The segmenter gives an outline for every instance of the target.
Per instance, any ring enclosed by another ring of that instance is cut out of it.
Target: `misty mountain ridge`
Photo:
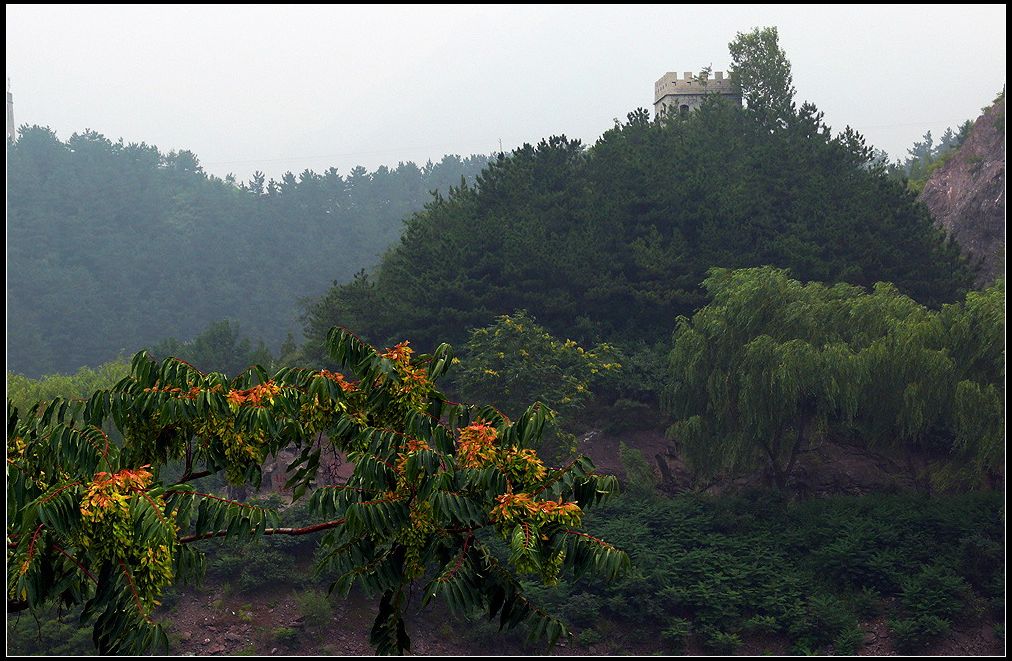
[[[191,151],[163,153],[151,145],[116,142],[90,130],[61,142],[49,128],[23,127],[19,138],[8,146],[8,369],[33,376],[54,372],[72,373],[82,365],[95,365],[171,337],[189,340],[214,322],[227,318],[239,323],[243,333],[277,347],[288,332],[298,333],[298,301],[375,264],[384,250],[400,235],[403,219],[429,202],[432,191],[444,191],[476,176],[486,162],[485,156],[449,157],[420,167],[411,162],[370,172],[359,166],[344,176],[332,168],[322,173],[307,171],[268,181],[259,174],[243,185],[206,174]]]

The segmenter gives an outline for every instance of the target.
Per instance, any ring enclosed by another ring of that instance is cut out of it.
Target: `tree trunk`
[[[782,492],[786,490],[788,475],[780,466],[773,448],[777,447],[782,437],[782,427],[777,436],[772,442],[768,444],[760,442],[761,445],[766,452],[769,464],[769,468],[773,476],[774,481],[778,490]]]
[[[675,485],[675,481],[670,468],[664,458],[663,454],[658,453],[655,457],[661,476],[661,487],[663,490],[674,489]]]

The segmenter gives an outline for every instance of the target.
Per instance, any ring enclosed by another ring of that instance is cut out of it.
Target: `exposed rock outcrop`
[[[1005,262],[1005,104],[1004,93],[976,121],[963,145],[937,170],[929,178],[920,197],[935,219],[974,261],[982,259],[983,263],[975,281],[978,286],[987,285],[1004,272]]]

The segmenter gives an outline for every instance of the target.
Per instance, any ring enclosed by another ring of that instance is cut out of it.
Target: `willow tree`
[[[994,475],[1002,474],[1005,457],[1006,419],[1005,398],[1005,280],[1001,279],[982,292],[970,292],[963,303],[944,306],[941,314],[942,322],[946,330],[947,347],[958,367],[956,376],[952,412],[957,452],[971,459],[971,468],[978,473],[984,472]]]
[[[969,295],[964,303],[948,305],[940,312],[930,310],[882,282],[870,292],[848,284],[803,283],[789,278],[785,270],[764,267],[738,270],[713,269],[704,284],[714,301],[690,318],[680,317],[675,331],[665,406],[676,420],[668,432],[683,447],[690,462],[702,474],[749,471],[765,465],[779,489],[786,489],[799,455],[830,434],[853,437],[869,446],[932,453],[941,463],[974,465],[978,473],[997,470],[1003,456],[1003,287]]]
[[[970,485],[999,475],[1004,461],[1004,283],[999,282],[984,291],[970,291],[963,301],[943,306],[941,311],[932,311],[899,294],[893,286],[879,282],[872,293],[850,301],[850,344],[859,355],[865,379],[855,419],[855,432],[869,445],[897,451],[905,457],[916,478],[946,486],[959,482]],[[925,472],[914,465],[915,454],[935,464]]]
[[[804,285],[788,278],[785,271],[767,267],[734,271],[715,269],[703,284],[714,300],[691,318],[679,317],[669,364],[673,379],[665,397],[666,408],[677,418],[669,433],[683,446],[692,464],[703,473],[752,469],[761,458],[779,488],[784,489],[800,453],[823,437],[831,420],[854,415],[862,382],[859,363],[845,342],[832,331],[838,312],[831,303],[861,291],[847,284],[827,288],[819,284]]]
[[[502,629],[527,624],[533,637],[553,641],[567,632],[564,624],[529,601],[519,581],[529,575],[549,584],[591,570],[613,578],[629,564],[626,554],[580,530],[584,510],[616,493],[616,479],[597,474],[588,458],[578,458],[560,469],[546,466],[535,451],[548,414],[540,405],[531,406],[513,421],[492,407],[450,403],[432,383],[453,363],[450,348],[442,344],[432,355],[416,356],[406,342],[380,353],[344,330],[334,329],[327,338],[331,356],[349,372],[286,368],[272,375],[255,366],[231,380],[221,373],[206,374],[175,358],[156,363],[143,352],[134,356],[129,375],[111,389],[97,391],[86,400],[55,399],[23,413],[9,404],[7,515],[8,611],[84,603],[82,618],[94,626],[94,642],[101,653],[139,653],[168,644],[152,614],[163,591],[173,583],[199,578],[203,564],[200,542],[213,538],[251,540],[259,536],[320,534],[320,571],[334,578],[333,587],[345,593],[356,583],[379,597],[379,612],[370,635],[378,653],[399,653],[411,648],[402,615],[411,586],[421,584],[425,602],[441,596],[457,614],[497,616]],[[222,472],[232,484],[258,483],[263,460],[292,445],[300,450],[288,482],[296,498],[308,493],[319,522],[299,528],[279,527],[277,512],[195,490],[192,481]],[[314,487],[321,453],[331,443],[355,461],[354,475],[343,485]],[[165,465],[171,461],[183,464],[183,476],[169,482]],[[102,429],[111,420],[123,443],[112,443]]]

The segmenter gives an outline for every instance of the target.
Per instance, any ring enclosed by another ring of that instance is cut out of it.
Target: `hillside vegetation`
[[[494,158],[472,183],[459,175],[481,159],[338,176],[334,171],[242,185],[205,176],[192,155],[112,142],[90,132],[62,143],[44,129],[25,130],[13,148],[17,169],[11,292],[12,354],[37,366],[95,359],[116,340],[154,349],[67,377],[8,376],[8,610],[43,614],[47,643],[64,652],[80,648],[82,632],[53,623],[53,606],[72,609],[100,653],[307,651],[316,636],[353,626],[379,653],[425,652],[408,635],[446,612],[478,624],[456,628],[440,618],[439,635],[472,642],[484,654],[523,631],[539,652],[568,640],[595,652],[708,652],[877,653],[929,651],[960,636],[992,651],[1004,636],[1005,289],[1003,279],[975,290],[973,269],[915,196],[916,182],[892,169],[850,128],[833,134],[814,105],[795,103],[790,68],[773,27],[738,35],[729,46],[744,108],[712,96],[691,113],[654,119],[637,110],[588,147],[559,135]],[[182,584],[200,580],[206,567],[221,595],[261,593],[231,613],[237,628],[259,617],[277,627],[238,637],[188,610],[184,621],[224,636],[210,648],[182,638],[173,614]],[[399,241],[370,272],[358,267],[395,232],[422,182],[444,183],[451,172],[458,181],[409,218]],[[288,336],[278,355],[243,334],[279,341],[297,300],[337,273],[345,281],[303,300],[306,342]],[[864,458],[906,473],[904,480],[824,480],[816,491],[812,470],[860,471]],[[322,585],[342,596],[360,589],[373,603],[343,622],[333,618]],[[801,459],[844,445],[852,451],[841,467]],[[303,619],[289,619],[293,585]],[[284,619],[268,603],[284,591]],[[107,248],[130,256],[101,261]],[[305,577],[311,548],[317,571]],[[419,616],[434,598],[444,605]]]
[[[333,170],[287,174],[279,181],[267,181],[259,174],[243,185],[207,175],[192,152],[162,153],[152,145],[116,142],[90,130],[61,141],[51,130],[35,126],[22,128],[18,139],[8,146],[8,369],[32,376],[54,372],[72,373],[82,366],[94,366],[170,337],[188,341],[211,324],[227,318],[238,322],[247,334],[276,347],[290,331],[298,332],[297,299],[322,293],[332,284],[376,263],[381,253],[399,237],[404,217],[423,206],[433,190],[444,190],[478,174],[486,158],[449,156],[421,168],[410,162],[372,172],[357,167],[345,176]]]
[[[610,341],[625,346],[652,345],[671,334],[676,316],[690,313],[708,300],[701,284],[709,268],[772,265],[788,269],[797,279],[870,286],[879,281],[891,281],[902,292],[931,307],[959,299],[972,280],[958,252],[906,188],[873,164],[871,152],[851,130],[834,136],[810,103],[792,111],[773,129],[763,124],[749,111],[715,98],[687,116],[652,121],[645,110],[632,113],[589,148],[559,135],[492,160],[473,185],[457,188],[430,203],[410,220],[398,245],[384,257],[376,273],[336,286],[308,309],[306,335],[318,347],[328,327],[340,323],[378,342],[404,336],[426,348],[438,340],[462,341],[468,328],[483,326],[499,315],[524,308],[553,333],[582,342]]]

